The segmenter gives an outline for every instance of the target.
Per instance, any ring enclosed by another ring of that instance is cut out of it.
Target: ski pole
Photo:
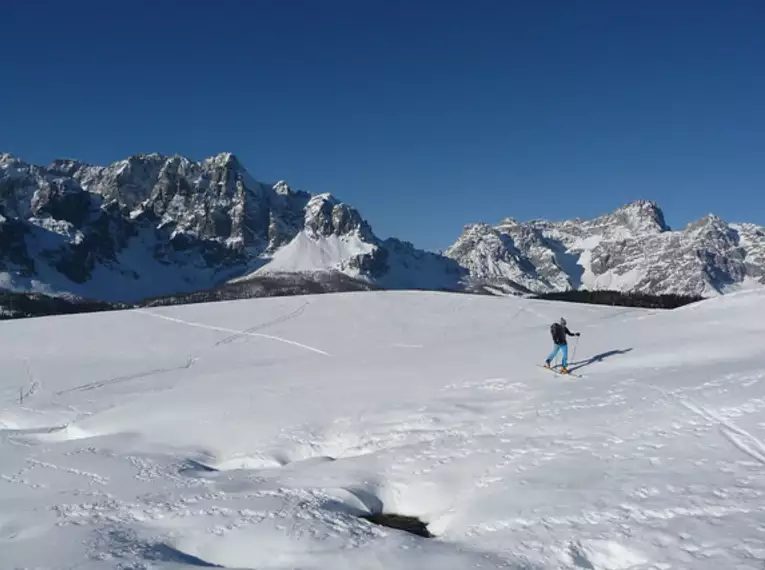
[[[581,338],[577,336],[576,339],[576,343],[575,343],[573,352],[572,357],[572,362],[576,362],[576,354],[579,342],[579,338]]]

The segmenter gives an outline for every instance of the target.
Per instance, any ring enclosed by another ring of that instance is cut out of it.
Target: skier
[[[554,344],[554,348],[552,352],[545,361],[545,367],[550,368],[551,361],[556,357],[558,351],[562,351],[563,355],[561,373],[565,374],[568,373],[567,365],[568,363],[568,352],[567,335],[579,337],[581,333],[573,333],[567,328],[567,324],[565,318],[561,318],[559,323],[553,323],[550,328],[551,333]]]

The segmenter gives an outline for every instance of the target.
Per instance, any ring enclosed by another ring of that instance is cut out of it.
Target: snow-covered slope
[[[457,288],[464,273],[453,260],[419,251],[396,240],[379,240],[357,211],[327,194],[315,196],[291,189],[286,183],[266,184],[256,181],[230,152],[196,162],[181,156],[137,155],[103,168],[69,160],[58,160],[47,167],[32,165],[5,153],[0,156],[0,288],[12,291],[57,294],[67,293],[107,301],[135,302],[150,297],[196,291],[244,277],[287,270],[295,272],[340,271],[373,284],[384,281],[392,289],[413,282],[416,288]],[[399,278],[401,264],[407,268],[406,279]]]
[[[377,238],[369,226],[360,216],[357,211],[339,202],[329,195],[324,194],[312,197],[305,208],[304,230],[298,233],[294,239],[265,260],[259,269],[232,282],[242,282],[259,276],[292,272],[303,272],[338,271],[350,276],[390,289],[460,290],[468,272],[451,259],[417,249],[411,244],[392,238],[384,241]]]
[[[471,568],[552,569],[761,569],[765,561],[765,427],[764,290],[729,295],[666,312],[439,293],[383,292],[291,297],[15,321],[0,326],[0,552],[3,568],[61,569],[224,567],[242,569],[460,569]],[[548,324],[564,315],[582,335],[572,366],[584,378],[561,378],[537,367],[549,350]],[[429,540],[371,525],[356,515],[380,511],[419,516],[437,537]]]
[[[560,291],[571,289],[605,289],[660,294],[666,293],[711,296],[751,286],[765,286],[765,228],[749,224],[729,224],[715,216],[709,216],[673,232],[665,222],[663,213],[654,202],[636,201],[598,219],[555,222],[539,220],[522,223],[510,217],[495,227],[484,224],[470,224],[445,254],[469,268],[474,279],[508,290],[519,289],[537,292]]]

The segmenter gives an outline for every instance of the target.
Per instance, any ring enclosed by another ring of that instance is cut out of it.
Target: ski
[[[564,373],[563,373],[553,368],[549,368],[545,366],[541,365],[536,365],[539,367],[545,370],[547,370],[559,376],[563,377],[570,376],[578,378],[584,378],[584,376],[572,372]]]

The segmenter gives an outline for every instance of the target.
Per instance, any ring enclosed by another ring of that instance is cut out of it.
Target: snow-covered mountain
[[[12,291],[68,294],[108,301],[134,302],[149,297],[195,291],[219,285],[233,279],[256,279],[266,273],[336,271],[385,288],[455,289],[465,272],[453,260],[422,251],[396,239],[380,240],[357,211],[327,194],[315,196],[291,189],[286,183],[266,184],[256,181],[231,153],[226,153],[197,162],[181,156],[137,155],[102,168],[71,160],[58,160],[47,167],[29,164],[8,154],[0,154],[0,287]]]
[[[445,254],[469,269],[473,280],[498,290],[544,292],[578,289],[606,289],[657,294],[715,295],[746,287],[765,285],[765,228],[751,224],[730,224],[711,214],[678,231],[669,228],[659,207],[654,202],[636,201],[594,220],[576,220],[557,222],[537,220],[522,223],[509,217],[497,225],[470,224]]]
[[[327,274],[344,276],[357,281],[350,288],[420,289],[504,293],[548,292],[582,288],[648,292],[711,295],[765,283],[765,229],[751,224],[729,224],[712,215],[677,231],[670,230],[658,205],[640,200],[594,220],[520,222],[509,217],[496,226],[469,224],[455,244],[440,256],[394,238],[380,240],[357,210],[328,194],[315,195],[291,189],[285,182],[266,184],[255,180],[232,154],[225,153],[197,162],[181,156],[137,155],[105,167],[60,159],[47,166],[32,165],[8,154],[0,154],[0,290],[76,296],[108,302],[136,302],[150,298],[196,292],[229,284],[252,283],[290,274],[325,283]]]

